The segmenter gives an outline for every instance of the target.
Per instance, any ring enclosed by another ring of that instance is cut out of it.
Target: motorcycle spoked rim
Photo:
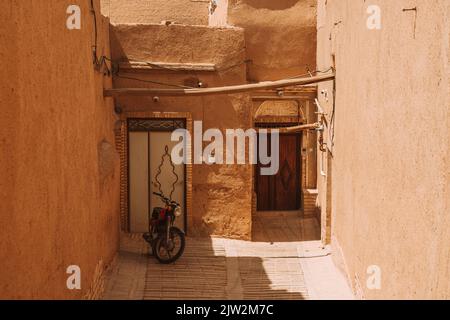
[[[170,256],[165,244],[165,240],[161,242],[160,248],[156,248],[157,245],[155,245],[155,250],[159,252],[155,253],[163,260],[168,261],[172,259],[174,257],[178,255],[183,248],[183,244],[182,237],[179,233],[175,232],[171,232],[173,236],[171,240],[175,242],[174,240],[178,239],[178,240],[174,245],[174,246],[173,250],[170,250]],[[166,254],[164,255],[160,254],[162,250]],[[176,247],[177,248],[179,249],[175,251]]]

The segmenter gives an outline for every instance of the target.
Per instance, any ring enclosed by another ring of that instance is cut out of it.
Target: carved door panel
[[[257,206],[257,211],[292,211],[300,209],[300,201],[301,197],[300,188],[301,165],[300,160],[300,152],[301,148],[300,135],[280,135],[279,154],[279,170],[277,174],[273,176],[264,176],[260,175],[261,164],[257,164],[256,180]]]
[[[171,132],[150,132],[150,175],[151,179],[150,190],[150,203],[152,207],[164,205],[158,196],[154,195],[153,192],[158,192],[162,191],[164,195],[181,204],[182,216],[178,217],[175,222],[175,226],[185,231],[184,220],[184,216],[185,208],[184,204],[185,182],[184,165],[173,165],[170,161],[169,157],[165,154],[165,146],[169,147],[168,152],[171,153],[172,149],[178,142],[171,141]],[[161,187],[159,186],[158,182],[160,183]]]

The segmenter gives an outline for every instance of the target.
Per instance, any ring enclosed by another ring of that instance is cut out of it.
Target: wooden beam
[[[255,101],[282,101],[289,100],[287,101],[298,100],[310,100],[314,98],[313,96],[301,95],[290,95],[280,96],[274,95],[272,96],[256,96],[252,97],[252,100]]]
[[[322,124],[318,123],[314,123],[312,124],[307,124],[295,126],[287,127],[273,127],[267,128],[261,127],[256,129],[259,131],[260,130],[268,130],[269,132],[272,130],[278,130],[280,134],[298,133],[301,132],[306,131],[320,129]]]
[[[305,131],[310,130],[320,129],[321,126],[320,123],[316,123],[312,124],[308,124],[290,127],[282,128],[280,128],[280,133],[292,133]]]
[[[104,97],[130,96],[201,96],[208,95],[231,94],[254,91],[264,89],[273,89],[301,85],[307,85],[332,80],[336,77],[333,73],[328,75],[323,75],[311,77],[263,82],[253,84],[249,84],[210,88],[176,89],[135,88],[129,88],[107,89],[104,90]]]

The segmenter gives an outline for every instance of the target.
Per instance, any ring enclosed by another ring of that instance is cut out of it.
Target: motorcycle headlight
[[[180,217],[182,215],[181,208],[179,207],[177,207],[174,212],[174,214],[176,217]]]

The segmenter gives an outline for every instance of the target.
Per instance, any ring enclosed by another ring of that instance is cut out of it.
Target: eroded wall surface
[[[248,81],[255,82],[269,80],[277,80],[307,73],[308,68],[314,72],[316,65],[316,0],[283,0],[279,1],[265,0],[228,0],[228,16],[227,21],[229,25],[241,27],[245,30],[246,49],[248,64]],[[215,21],[224,21],[223,17],[218,17]],[[220,16],[220,6],[217,14]]]
[[[450,2],[446,0],[427,1],[381,0],[371,2],[348,0],[320,0],[318,20],[318,68],[325,69],[332,65],[334,55],[336,74],[335,144],[329,168],[325,165],[332,187],[326,191],[327,177],[319,178],[322,211],[331,206],[332,243],[336,254],[341,249],[352,286],[359,296],[367,298],[418,298],[433,299],[450,297],[450,278],[449,153],[449,108],[450,104],[449,61],[449,22]],[[368,4],[377,4],[381,10],[381,30],[367,29]],[[371,291],[366,285],[368,268],[373,265],[381,267],[381,289]],[[329,100],[322,94],[320,100],[330,116],[333,108],[332,87],[331,83],[321,85],[319,91],[328,90]]]
[[[130,79],[132,78],[181,86],[196,86],[200,80],[206,88],[245,83],[246,79],[245,68],[245,50],[244,31],[239,28],[215,28],[204,26],[194,26],[150,24],[146,25],[112,25],[111,34],[112,53],[114,61],[137,61],[194,64],[206,63],[215,65],[217,71],[172,71],[168,70],[134,71],[121,70],[114,80],[114,88],[174,88]],[[244,239],[249,239],[251,235],[251,213],[252,167],[248,165],[203,165],[193,165],[193,180],[192,211],[188,215],[188,232],[193,236],[212,235]],[[138,97],[120,97],[116,99],[117,104],[122,108],[125,114],[131,112],[166,112],[191,113],[193,121],[203,121],[203,132],[210,128],[218,128],[225,134],[226,129],[248,128],[252,127],[251,100],[248,94],[195,97],[159,97],[159,101],[155,102],[152,96]]]
[[[118,248],[119,188],[118,160],[114,145],[114,118],[111,103],[106,103],[102,95],[103,85],[111,87],[111,81],[94,71],[92,62],[93,24],[88,1],[29,1],[7,0],[2,2],[0,37],[0,58],[3,66],[0,70],[0,104],[2,115],[0,119],[0,223],[2,227],[0,238],[0,298],[65,298],[94,297],[101,289],[100,275],[107,264],[111,262]],[[66,28],[67,8],[71,3],[81,7],[81,30],[70,31]],[[66,268],[71,265],[78,265],[81,269],[81,290],[68,291]],[[108,22],[99,18],[99,54],[108,54]]]
[[[111,23],[159,23],[163,21],[171,21],[178,24],[199,25],[208,25],[209,4],[209,0],[146,0],[101,0],[102,4],[102,12],[111,19]]]

